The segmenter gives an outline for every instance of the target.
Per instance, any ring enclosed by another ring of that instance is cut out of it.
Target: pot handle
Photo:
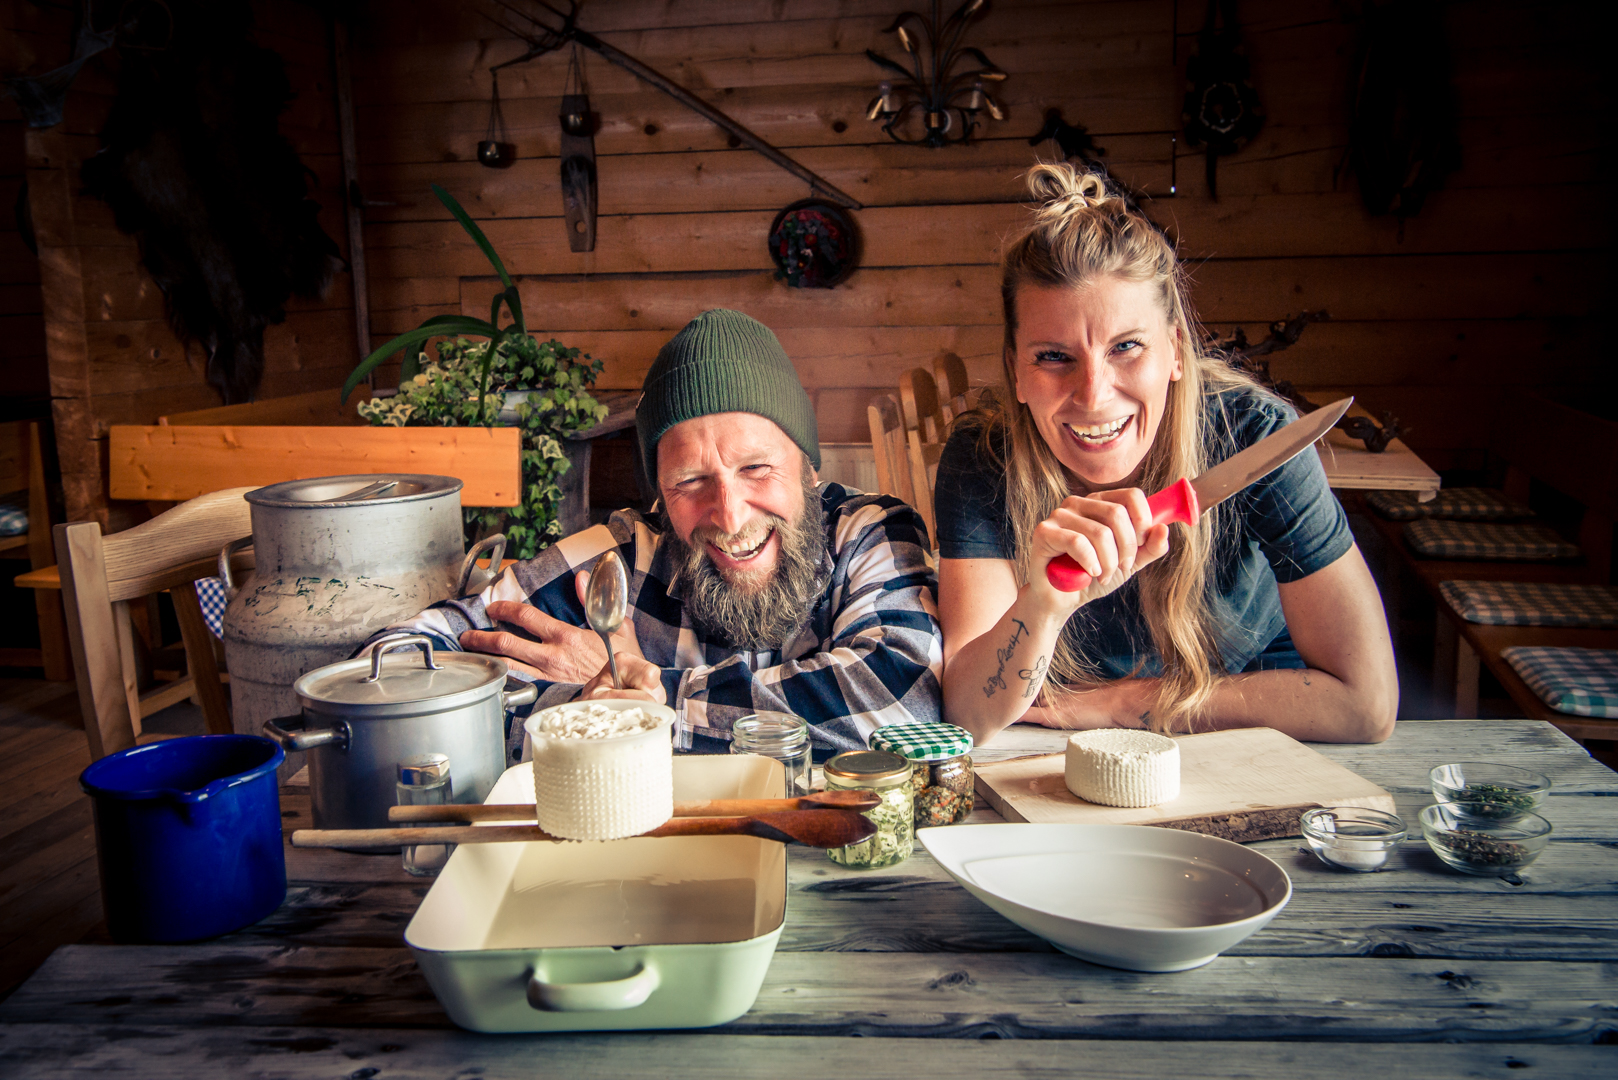
[[[527,683],[518,689],[503,691],[502,698],[502,707],[507,710],[535,703],[539,695],[539,689],[536,683]]]
[[[499,574],[507,543],[504,533],[495,533],[481,540],[468,551],[461,565],[453,598],[457,599],[481,590]],[[477,589],[471,589],[471,582],[478,573],[477,560],[484,554],[490,554],[488,578],[480,583]]]
[[[341,722],[334,728],[309,729],[300,727],[289,730],[282,727],[282,723],[302,722],[306,719],[300,714],[266,721],[263,725],[263,734],[287,752],[305,751],[327,745],[334,745],[339,749],[347,749],[349,741],[349,731],[347,725]]]
[[[221,550],[218,562],[218,575],[222,581],[227,600],[233,600],[239,592],[239,587],[234,583],[230,564],[232,556],[253,543],[252,535],[248,536],[229,542]]]
[[[527,1000],[531,1007],[539,1011],[557,1012],[618,1011],[642,1005],[661,982],[656,969],[641,963],[631,975],[625,978],[593,983],[549,983],[542,979],[540,970],[536,968],[527,983]]]
[[[372,647],[370,675],[362,679],[361,683],[374,683],[382,678],[382,658],[385,653],[410,646],[419,646],[425,651],[425,667],[430,670],[440,670],[441,666],[435,661],[432,640],[426,635],[410,633],[401,633],[379,639]]]

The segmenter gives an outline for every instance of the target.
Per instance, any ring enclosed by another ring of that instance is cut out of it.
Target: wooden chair
[[[936,537],[936,519],[933,491],[938,463],[942,453],[948,422],[941,408],[937,386],[931,374],[921,367],[902,373],[900,380],[901,410],[905,430],[906,454],[913,495],[911,503],[923,517],[930,537]]]
[[[50,566],[53,560],[50,511],[41,438],[41,424],[32,420],[0,424],[0,494],[27,492],[29,531],[16,536],[0,538],[0,559],[27,561],[30,570]],[[35,601],[40,641],[40,648],[0,649],[0,667],[42,667],[47,680],[65,681],[73,677],[64,617],[58,596],[36,592]]]
[[[867,410],[879,492],[895,497],[913,505],[914,495],[908,463],[908,452],[899,404],[891,394],[881,394],[872,398]]]
[[[953,421],[972,407],[968,400],[970,387],[965,364],[957,354],[948,350],[942,350],[933,358],[933,372],[942,397],[941,408],[946,420]]]
[[[250,487],[241,487],[194,498],[134,528],[103,538],[98,522],[55,525],[55,545],[79,698],[93,758],[133,746],[141,739],[141,721],[150,714],[193,694],[199,699],[210,734],[231,733],[228,699],[219,677],[210,634],[204,622],[193,582],[216,571],[221,546],[251,533],[250,507],[243,497]],[[130,616],[130,602],[161,590],[171,591],[190,667],[189,676],[142,695],[135,663],[134,632]],[[243,569],[252,567],[250,555],[240,561]]]

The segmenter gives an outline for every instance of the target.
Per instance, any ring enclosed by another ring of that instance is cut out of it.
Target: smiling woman
[[[1154,525],[1145,494],[1204,471],[1294,419],[1289,407],[1198,346],[1178,260],[1162,233],[1109,189],[1103,177],[1053,163],[1030,171],[1034,221],[1007,249],[1003,272],[1005,406],[968,415],[950,438],[939,467],[940,618],[945,634],[945,715],[983,740],[1016,720],[1079,728],[1115,726],[1180,729],[1271,725],[1301,738],[1374,742],[1390,734],[1398,700],[1392,654],[1379,598],[1315,454],[1303,454],[1209,513],[1195,528]],[[1046,566],[1061,555],[1075,561],[1095,579],[1079,592],[1063,592],[1047,581]]]

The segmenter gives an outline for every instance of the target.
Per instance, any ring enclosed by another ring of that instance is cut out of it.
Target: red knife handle
[[[1182,479],[1149,497],[1147,501],[1152,513],[1153,525],[1176,523],[1193,525],[1200,516],[1201,509],[1196,493],[1189,480]],[[1070,555],[1062,554],[1047,563],[1046,574],[1051,585],[1063,592],[1078,592],[1090,584],[1092,578]]]

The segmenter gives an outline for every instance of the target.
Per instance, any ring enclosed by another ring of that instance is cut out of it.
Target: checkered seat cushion
[[[1567,647],[1511,647],[1501,654],[1531,689],[1554,710],[1575,715],[1600,718],[1618,718],[1618,651]]]
[[[222,620],[228,601],[222,578],[214,576],[198,579],[194,582],[202,614],[206,624],[215,637],[222,638]]]
[[[29,518],[26,503],[26,494],[15,501],[0,501],[0,537],[7,537],[25,534],[29,529]]]
[[[1483,521],[1520,520],[1535,516],[1531,509],[1506,497],[1502,492],[1486,488],[1463,487],[1441,490],[1428,502],[1419,502],[1417,491],[1374,491],[1367,494],[1366,501],[1381,517],[1398,521],[1406,521],[1424,518]]]
[[[1443,581],[1439,587],[1448,604],[1467,621],[1487,625],[1597,628],[1618,627],[1618,589],[1594,585],[1480,581]]]
[[[1459,522],[1439,519],[1422,519],[1405,524],[1403,531],[1407,543],[1416,554],[1427,558],[1466,559],[1490,561],[1550,561],[1579,557],[1580,549],[1543,525],[1531,524]]]

